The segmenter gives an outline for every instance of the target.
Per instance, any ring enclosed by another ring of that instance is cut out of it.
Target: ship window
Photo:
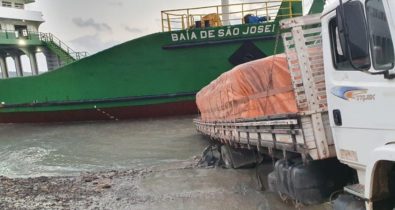
[[[395,60],[393,43],[387,18],[382,0],[368,0],[366,3],[366,9],[368,22],[369,26],[371,47],[373,63],[375,70],[388,70],[394,68],[394,58]]]
[[[27,37],[28,35],[28,33],[27,26],[23,25],[16,25],[14,26],[16,35],[17,38],[22,37]]]
[[[13,4],[15,5],[15,8],[22,9],[24,9],[24,4],[18,3]]]
[[[12,7],[12,3],[8,1],[2,1],[2,6],[5,7]]]

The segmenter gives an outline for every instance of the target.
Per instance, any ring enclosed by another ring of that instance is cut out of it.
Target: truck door
[[[344,17],[339,19],[334,10],[323,17],[323,40],[329,113],[331,117],[331,125],[336,145],[337,154],[340,160],[356,168],[359,172],[363,171],[369,159],[369,154],[376,148],[395,141],[395,114],[392,110],[395,105],[395,80],[391,78],[390,73],[394,71],[394,47],[393,43],[394,29],[393,18],[389,15],[390,9],[389,4],[395,5],[389,0],[367,0],[363,3],[359,1],[352,1],[344,4]],[[359,173],[361,183],[363,183],[363,173]],[[348,33],[348,40],[344,38]]]

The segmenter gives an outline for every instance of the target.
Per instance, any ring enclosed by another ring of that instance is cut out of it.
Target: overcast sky
[[[160,13],[162,10],[215,5],[221,4],[221,0],[36,0],[36,3],[29,4],[27,9],[32,10],[41,11],[46,21],[41,27],[39,31],[46,32],[50,32],[64,41],[71,47],[78,51],[86,51],[93,53],[107,48],[114,45],[151,33],[157,32],[161,31]],[[261,0],[228,0],[232,3],[263,1]]]
[[[30,4],[27,9],[39,11],[42,11],[46,22],[41,25],[40,31],[53,33],[72,47],[79,51],[88,51],[92,53],[96,52],[117,44],[148,34],[161,31],[160,14],[161,10],[220,4],[221,0],[36,0],[36,3]],[[234,3],[244,1],[242,0],[233,0]]]

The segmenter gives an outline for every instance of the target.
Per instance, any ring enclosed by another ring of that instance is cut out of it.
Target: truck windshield
[[[366,8],[367,18],[369,26],[370,39],[373,65],[376,70],[388,70],[394,68],[394,49],[387,17],[382,0],[368,0],[366,3]]]

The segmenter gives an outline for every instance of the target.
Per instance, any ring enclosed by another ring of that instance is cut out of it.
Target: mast
[[[223,24],[226,25],[230,25],[230,16],[229,14],[230,12],[228,4],[229,6],[229,0],[221,0],[222,2],[221,1],[222,7],[222,14]]]

